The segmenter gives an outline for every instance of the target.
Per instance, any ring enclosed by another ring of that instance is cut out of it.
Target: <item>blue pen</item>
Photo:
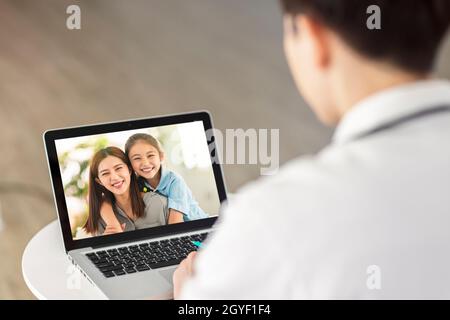
[[[203,248],[204,247],[202,243],[198,241],[191,241],[195,246],[199,248]]]

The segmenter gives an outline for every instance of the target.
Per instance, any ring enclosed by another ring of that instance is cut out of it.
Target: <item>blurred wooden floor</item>
[[[41,135],[46,129],[204,109],[211,110],[217,128],[280,128],[280,159],[282,163],[296,156],[316,151],[326,144],[332,131],[321,126],[297,94],[282,53],[281,15],[276,0],[196,0],[192,1],[172,0],[134,0],[130,1],[108,0],[63,1],[59,0],[0,0],[0,146],[3,150],[0,161],[3,171],[0,177],[0,213],[3,218],[3,229],[0,233],[0,299],[23,299],[34,298],[24,284],[21,272],[21,255],[26,244],[37,231],[56,217],[51,192]],[[225,172],[228,188],[233,191],[246,182],[259,176],[259,166],[225,166]],[[65,28],[66,8],[70,4],[79,4],[82,11],[82,31],[70,31]],[[444,76],[450,76],[450,45],[447,44],[437,71]]]

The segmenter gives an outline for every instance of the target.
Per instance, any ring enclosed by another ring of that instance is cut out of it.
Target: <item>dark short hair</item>
[[[304,14],[310,15],[334,30],[348,44],[358,52],[370,58],[388,61],[397,66],[412,72],[426,73],[432,70],[439,47],[445,35],[450,23],[450,0],[280,0],[285,13],[293,15]],[[371,16],[367,12],[367,8],[372,5],[378,5],[381,12],[381,29],[370,30],[366,25],[367,19]]]

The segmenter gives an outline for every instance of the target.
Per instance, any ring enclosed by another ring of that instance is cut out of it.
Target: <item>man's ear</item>
[[[302,14],[295,17],[295,22],[294,23],[300,35],[308,50],[311,50],[311,56],[314,62],[318,67],[323,68],[327,66],[330,62],[331,58],[330,45],[330,31],[327,26],[322,23],[316,19],[309,15]]]
[[[295,16],[291,14],[285,14],[283,18],[284,28],[284,33],[287,34],[288,34],[294,37],[298,36],[298,29],[296,16]]]

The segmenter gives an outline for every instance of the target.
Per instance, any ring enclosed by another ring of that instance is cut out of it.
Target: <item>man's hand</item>
[[[197,252],[191,252],[187,257],[187,258],[183,260],[175,271],[173,275],[174,293],[174,299],[178,299],[180,295],[181,290],[183,287],[186,281],[193,276],[194,272],[193,267],[194,260],[196,256]]]
[[[123,225],[107,225],[103,234],[103,235],[107,235],[112,234],[123,232],[125,228],[126,224],[126,223],[121,224]]]

